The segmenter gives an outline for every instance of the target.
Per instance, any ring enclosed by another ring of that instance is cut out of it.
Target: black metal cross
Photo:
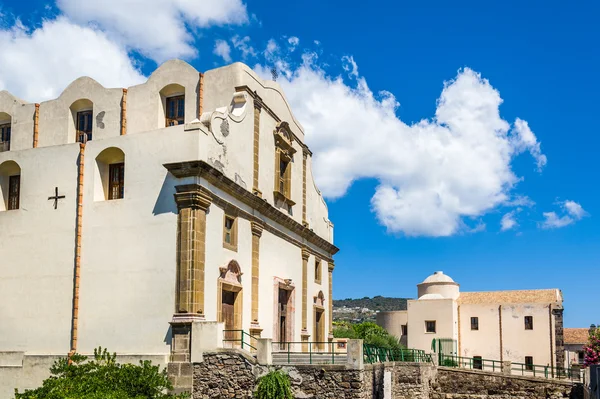
[[[63,195],[59,196],[58,191],[58,187],[55,187],[55,195],[47,198],[49,199],[47,200],[54,200],[54,209],[57,209],[59,199],[63,199],[66,197]]]

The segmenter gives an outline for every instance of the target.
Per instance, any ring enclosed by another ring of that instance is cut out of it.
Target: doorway
[[[316,346],[318,350],[323,350],[324,348],[325,336],[324,338],[325,324],[324,309],[315,308],[314,331],[314,341],[317,343]]]
[[[288,312],[289,290],[281,289],[280,287],[278,295],[278,317],[277,315],[278,330],[277,339],[280,344],[280,349],[287,349],[286,345],[288,333]]]
[[[221,318],[219,321],[224,323],[224,338],[225,342],[232,346],[238,346],[236,341],[240,339],[240,333],[236,331],[236,321],[235,302],[237,293],[231,291],[223,290],[221,297]]]

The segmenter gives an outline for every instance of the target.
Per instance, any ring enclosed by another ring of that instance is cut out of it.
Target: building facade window
[[[578,364],[583,364],[584,362],[584,352],[577,352],[578,357],[577,360]]]
[[[524,318],[525,330],[533,330],[533,316],[525,316]]]
[[[77,120],[76,125],[77,129],[77,141],[83,143],[87,142],[92,140],[92,124],[93,110],[87,110],[78,112],[77,113]]]
[[[478,317],[471,317],[471,330],[479,330],[479,326]]]
[[[533,357],[531,356],[526,356],[525,359],[525,366],[526,370],[531,371],[533,371],[534,367],[533,364]]]
[[[481,356],[473,356],[473,369],[476,369],[483,370],[483,361]]]
[[[321,261],[317,259],[315,261],[315,283],[320,284],[321,284],[322,270]]]
[[[8,124],[1,124],[0,127],[0,152],[7,151],[11,150],[10,149],[11,133],[11,125],[10,123]]]
[[[224,216],[223,241],[223,245],[224,247],[237,252],[237,218],[229,215]]]
[[[19,209],[20,203],[20,175],[16,175],[14,176],[10,176],[9,179],[8,201],[7,208],[9,210],[14,210]]]
[[[436,333],[436,321],[425,321],[425,325],[426,333]]]
[[[407,336],[408,333],[407,324],[403,324],[402,326],[401,324],[401,332],[402,336]]]
[[[120,199],[124,198],[124,163],[118,163],[114,164],[109,164],[109,186],[108,199],[111,200]]]
[[[296,151],[293,147],[293,136],[287,122],[280,122],[274,132],[275,146],[275,177],[274,194],[276,205],[280,207],[282,203],[286,208],[291,214],[291,207],[296,204],[292,200],[292,176],[293,156]]]
[[[166,98],[166,113],[165,117],[166,123],[166,127],[180,125],[184,124],[185,114],[185,95],[175,96]]]

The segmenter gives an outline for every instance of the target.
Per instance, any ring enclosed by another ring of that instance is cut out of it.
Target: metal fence
[[[424,350],[408,349],[391,349],[374,346],[375,345],[364,344],[363,347],[364,362],[369,364],[381,362],[410,362],[431,363],[432,359],[430,354],[426,354]]]

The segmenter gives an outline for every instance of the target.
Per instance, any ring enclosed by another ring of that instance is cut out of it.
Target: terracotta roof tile
[[[589,332],[589,328],[564,328],[563,332],[564,340],[564,344],[585,344],[588,342]]]
[[[500,304],[533,303],[553,303],[562,302],[562,296],[559,289],[542,289],[540,290],[525,290],[503,291],[479,292],[461,292],[457,302],[460,304],[487,304],[496,303]]]

